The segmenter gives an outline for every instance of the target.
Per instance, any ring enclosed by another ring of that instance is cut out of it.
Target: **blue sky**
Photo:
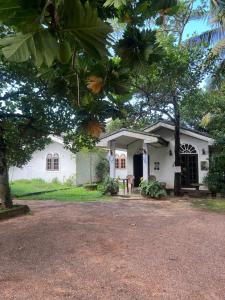
[[[188,38],[187,37],[192,35],[196,33],[197,34],[199,34],[211,28],[210,27],[209,25],[208,25],[206,20],[201,20],[197,21],[191,21],[186,27],[184,34],[184,39]],[[195,4],[195,6],[197,6],[199,5],[201,1],[199,0],[197,0]],[[209,2],[209,0],[208,0],[208,4]]]
[[[189,37],[194,34],[199,34],[209,29],[210,29],[210,27],[207,23],[206,21],[192,21],[186,26],[184,34],[184,39],[186,39],[189,35]]]

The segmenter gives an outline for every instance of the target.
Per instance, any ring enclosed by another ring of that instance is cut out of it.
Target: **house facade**
[[[95,182],[98,180],[96,176],[96,167],[100,160],[107,157],[107,152],[103,150],[95,152],[91,151],[84,151],[74,154],[64,147],[63,140],[59,137],[51,136],[51,143],[47,145],[43,150],[34,152],[30,161],[21,168],[15,167],[11,167],[9,170],[9,179],[12,181],[23,179],[42,179],[50,183],[54,178],[63,183],[68,179],[72,179],[76,185],[81,185],[86,183]],[[125,178],[127,174],[126,161],[124,162],[123,158],[126,157],[126,152],[122,151],[117,151],[118,163],[116,173],[116,177]]]
[[[213,144],[213,139],[202,133],[185,128],[181,128],[181,145],[180,149],[181,161],[181,166],[177,168],[174,164],[175,159],[174,152],[174,126],[166,122],[159,122],[147,127],[142,131],[131,130],[127,129],[121,129],[115,132],[103,136],[98,144],[99,147],[107,148],[109,152],[108,156],[110,164],[110,176],[116,179],[116,150],[119,149],[127,152],[127,175],[133,176],[134,180],[134,186],[138,186],[142,177],[146,181],[150,176],[154,176],[158,181],[166,183],[166,188],[174,188],[174,172],[181,172],[181,181],[182,187],[187,188],[193,187],[194,184],[202,184],[204,179],[207,174],[209,166],[209,146]]]

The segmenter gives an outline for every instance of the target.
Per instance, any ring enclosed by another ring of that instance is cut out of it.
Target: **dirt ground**
[[[48,300],[68,299],[87,300],[121,300],[145,300],[154,299],[187,300],[215,300],[225,300],[225,215],[207,212],[192,208],[185,202],[170,202],[130,201],[124,200],[115,202],[81,203],[63,203],[52,201],[26,201],[33,210],[32,215],[24,216],[9,220],[0,222],[0,300],[29,300],[33,299]]]

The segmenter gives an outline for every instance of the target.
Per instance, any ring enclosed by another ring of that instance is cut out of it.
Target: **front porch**
[[[145,132],[141,132],[133,130],[122,129],[118,131],[111,134],[105,135],[98,144],[98,147],[108,148],[108,156],[110,167],[110,175],[112,178],[116,178],[115,158],[115,154],[116,150],[127,150],[127,178],[133,178],[133,183],[134,187],[138,187],[142,178],[147,181],[151,175],[155,176],[154,172],[153,161],[151,161],[151,157],[154,157],[154,153],[159,151],[159,149],[167,149],[169,143],[158,135],[152,134]],[[157,180],[160,180],[160,176],[158,176]],[[158,166],[160,163],[158,161]]]

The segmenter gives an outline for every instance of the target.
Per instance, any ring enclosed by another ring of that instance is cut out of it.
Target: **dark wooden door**
[[[142,176],[143,178],[143,154],[137,154],[133,156],[133,162],[134,178],[134,186],[137,187],[139,186],[141,179]]]
[[[182,187],[191,187],[191,184],[198,183],[199,178],[198,177],[198,155],[196,154],[182,154],[181,157],[181,183]]]

